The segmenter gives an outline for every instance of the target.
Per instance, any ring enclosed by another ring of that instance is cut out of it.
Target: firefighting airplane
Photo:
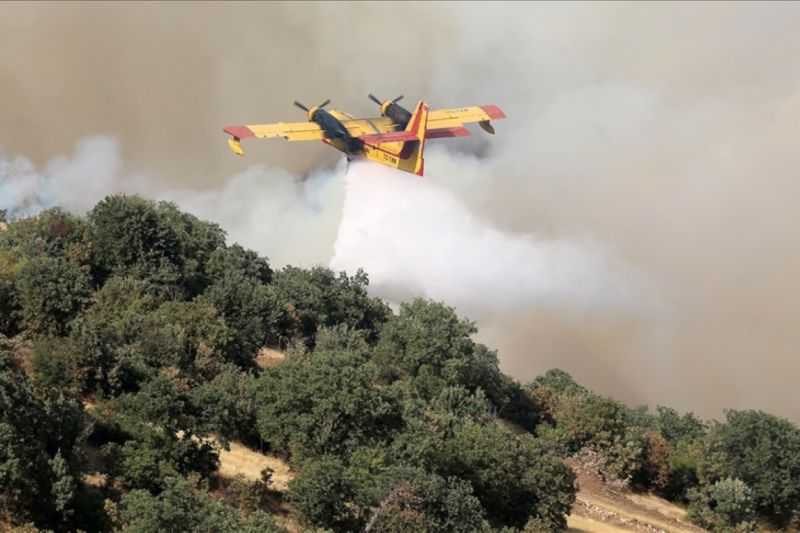
[[[470,136],[470,132],[463,125],[477,122],[487,133],[495,133],[490,121],[506,117],[499,107],[492,105],[430,110],[424,101],[420,101],[412,114],[397,103],[403,96],[382,102],[370,93],[369,98],[380,106],[381,116],[374,118],[356,118],[342,111],[323,109],[331,100],[309,108],[297,101],[293,104],[307,113],[308,122],[282,122],[270,124],[238,125],[225,127],[223,131],[232,136],[228,140],[229,147],[237,155],[244,155],[240,141],[249,137],[266,138],[281,137],[289,141],[306,141],[319,140],[346,154],[349,160],[360,157],[404,171],[422,176],[424,167],[423,151],[426,139]]]

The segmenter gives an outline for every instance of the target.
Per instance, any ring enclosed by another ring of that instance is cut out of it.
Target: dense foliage
[[[575,477],[568,464],[588,452],[601,458],[601,475],[637,490],[651,490],[689,505],[690,517],[707,529],[750,531],[762,519],[783,527],[796,517],[800,503],[800,430],[789,422],[760,412],[729,412],[724,422],[708,423],[665,407],[633,409],[587,390],[562,371],[551,370],[524,387],[500,372],[496,353],[473,339],[477,327],[444,304],[420,299],[401,304],[396,312],[368,293],[368,275],[337,273],[323,267],[273,269],[266,258],[225,240],[223,229],[182,212],[175,205],[126,196],[109,196],[82,218],[54,209],[0,226],[0,527],[26,524],[55,531],[283,531],[274,510],[291,509],[291,520],[323,531],[535,532],[562,531],[575,498]],[[286,459],[296,474],[283,494],[272,490],[268,470],[258,482],[225,479],[219,472],[221,448],[234,440]],[[262,364],[264,349],[282,350],[287,359],[276,365]]]

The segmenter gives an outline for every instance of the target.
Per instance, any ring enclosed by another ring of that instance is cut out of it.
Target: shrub
[[[259,411],[257,425],[261,438],[279,450],[301,452],[310,456],[326,454],[344,454],[358,447],[381,441],[400,426],[399,408],[389,391],[379,387],[376,368],[363,355],[341,352],[316,352],[309,355],[291,357],[279,366],[266,370],[259,379],[258,392]]]
[[[714,427],[708,437],[700,472],[700,478],[706,485],[728,478],[738,478],[750,488],[756,511],[779,526],[785,526],[800,509],[800,430],[787,420],[758,411],[727,411],[725,422]]]
[[[353,511],[346,503],[353,498],[353,488],[346,476],[344,466],[338,458],[325,455],[304,464],[300,475],[289,483],[288,499],[301,511],[304,519],[312,526],[331,528],[337,531],[352,531],[358,528],[358,521]]]
[[[111,275],[129,276],[146,281],[164,293],[173,297],[186,298],[200,294],[209,283],[206,266],[212,254],[218,249],[224,247],[224,232],[215,224],[201,221],[189,214],[179,211],[174,204],[163,202],[156,203],[134,196],[112,195],[99,202],[89,213],[94,248],[93,263],[99,283]]]
[[[14,336],[19,332],[20,326],[20,308],[18,296],[15,285],[18,272],[20,265],[11,252],[0,248],[0,334],[7,336]]]
[[[76,393],[80,391],[82,386],[86,379],[88,369],[81,367],[81,359],[78,346],[71,337],[39,337],[34,342],[33,346],[32,365],[35,381],[43,386],[68,390]]]
[[[673,409],[662,406],[657,406],[655,420],[656,428],[667,441],[673,444],[684,441],[696,440],[702,438],[705,434],[707,429],[705,424],[691,413],[681,415]]]
[[[395,453],[401,462],[418,466],[445,478],[456,477],[468,481],[485,511],[487,518],[492,525],[522,528],[531,518],[539,518],[563,529],[566,524],[566,517],[575,498],[574,477],[572,471],[537,439],[528,434],[517,435],[495,423],[483,424],[468,420],[443,427],[438,418],[434,417],[427,422],[411,423],[409,429],[395,440]]]
[[[190,391],[192,402],[198,409],[198,417],[215,430],[223,440],[238,439],[250,444],[260,444],[260,438],[256,427],[257,415],[260,404],[257,392],[257,378],[252,374],[230,365],[225,367],[211,380],[199,384]]]
[[[0,249],[12,252],[18,259],[29,259],[40,257],[60,258],[81,267],[89,267],[93,248],[89,227],[85,220],[64,212],[58,208],[43,210],[37,216],[17,220],[10,224],[6,231],[0,232]]]
[[[65,335],[68,325],[88,303],[90,294],[89,278],[86,272],[78,266],[64,259],[40,256],[27,261],[19,271],[16,281],[16,285],[23,324],[31,333],[47,335]]]
[[[279,300],[290,305],[294,321],[293,331],[287,333],[304,341],[308,347],[314,347],[317,329],[321,327],[332,327],[343,323],[351,328],[366,331],[368,342],[373,342],[377,339],[379,328],[386,320],[390,313],[388,306],[379,299],[370,297],[367,292],[368,280],[367,274],[360,270],[353,276],[349,276],[343,272],[337,275],[328,268],[316,267],[309,270],[289,266],[274,275],[273,282]]]
[[[212,499],[205,491],[196,488],[190,483],[178,477],[172,477],[167,480],[164,490],[156,496],[142,490],[134,490],[124,495],[114,511],[116,530],[127,532],[146,533],[159,533],[163,531],[189,531],[205,533],[221,532],[244,533],[278,533],[285,530],[276,526],[270,516],[258,511],[245,515],[217,500]]]
[[[756,532],[754,520],[755,516],[753,494],[749,487],[739,479],[726,478],[711,484],[689,490],[689,518],[700,526],[712,531],[726,532],[730,531],[743,532]]]
[[[477,331],[474,324],[458,317],[453,309],[442,304],[419,299],[402,304],[399,313],[383,326],[375,352],[375,358],[384,380],[389,382],[406,380],[412,384],[417,394],[424,399],[430,399],[438,395],[443,388],[450,386],[462,386],[472,391],[481,388],[497,410],[502,410],[516,401],[513,384],[504,379],[499,370],[497,354],[484,346],[473,341],[470,336]]]
[[[401,480],[394,485],[373,511],[367,526],[368,530],[389,533],[403,533],[409,531],[423,531],[429,533],[467,533],[488,532],[490,528],[479,500],[474,496],[472,487],[468,482],[454,477],[444,479],[435,475],[425,475],[420,473],[409,480]]]
[[[78,402],[62,394],[50,391],[36,391],[25,374],[14,365],[9,355],[0,349],[0,515],[9,515],[19,521],[32,520],[38,527],[57,526],[66,527],[73,526],[76,480],[80,478],[79,448],[83,438],[85,424],[82,409]]]
[[[251,365],[259,349],[268,345],[278,345],[285,341],[289,331],[287,311],[276,295],[274,289],[240,273],[233,272],[222,275],[204,293],[203,298],[215,307],[231,329],[232,337],[226,352],[229,359],[243,366]]]

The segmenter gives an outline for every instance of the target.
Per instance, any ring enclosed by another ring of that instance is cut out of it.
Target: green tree
[[[7,250],[0,248],[0,334],[8,336],[14,336],[19,332],[20,326],[20,309],[17,291],[15,285],[18,271],[21,266],[15,258],[14,254]]]
[[[212,254],[218,249],[224,247],[225,234],[217,225],[202,221],[191,215],[182,212],[173,204],[162,202],[157,203],[133,196],[114,195],[105,198],[90,211],[89,216],[94,244],[93,262],[97,277],[101,281],[113,274],[145,280],[169,295],[183,298],[193,296],[202,292],[210,281],[205,267]]]
[[[496,527],[507,526],[521,528],[531,519],[538,519],[558,530],[565,528],[567,515],[575,497],[574,476],[569,468],[537,438],[525,433],[518,435],[495,423],[484,424],[469,420],[444,425],[438,416],[427,420],[409,421],[409,429],[395,440],[393,452],[401,462],[416,465],[445,478],[456,477],[469,482],[482,505],[490,522]]]
[[[480,387],[496,408],[502,411],[512,398],[510,383],[500,373],[496,353],[473,341],[470,336],[478,331],[473,323],[459,318],[453,309],[442,304],[419,299],[402,304],[398,315],[389,320],[382,328],[376,350],[376,360],[386,381],[409,380],[423,398],[433,398],[446,386],[463,386],[472,391]]]
[[[417,475],[408,480],[403,480],[395,484],[374,510],[364,530],[389,533],[402,533],[408,531],[419,531],[429,533],[468,533],[487,532],[491,530],[485,518],[483,509],[480,502],[473,493],[473,489],[469,482],[453,477],[446,479],[436,475]]]
[[[155,496],[144,490],[134,490],[124,495],[115,511],[117,530],[132,533],[188,532],[215,533],[222,531],[236,533],[279,533],[285,531],[277,526],[267,514],[260,512],[255,512],[245,516],[222,502],[211,498],[205,491],[196,488],[190,483],[178,477],[172,477],[167,480],[164,490]]]
[[[277,449],[299,451],[312,456],[328,453],[344,453],[359,446],[384,439],[401,424],[399,409],[389,392],[378,385],[376,368],[362,355],[343,352],[318,352],[308,355],[291,357],[280,366],[266,370],[259,380],[258,400],[260,404],[257,426],[262,439]]]
[[[72,324],[71,335],[77,347],[77,367],[82,370],[83,377],[82,390],[86,392],[119,393],[126,390],[134,390],[138,384],[152,373],[142,360],[140,351],[134,349],[145,334],[147,316],[161,305],[161,299],[152,293],[150,284],[133,278],[113,277],[98,291],[93,295],[93,305]]]
[[[323,455],[304,464],[300,475],[289,482],[288,500],[299,509],[308,525],[329,528],[335,531],[353,531],[360,525],[355,512],[347,503],[353,498],[354,489],[346,474],[345,467],[338,458],[328,455]]]
[[[73,513],[72,507],[76,491],[76,483],[68,464],[62,456],[60,450],[56,452],[56,455],[48,462],[52,472],[51,496],[55,510],[60,516],[60,522],[67,522]]]
[[[268,284],[272,281],[273,273],[267,259],[259,256],[255,251],[245,249],[237,244],[230,246],[216,249],[209,257],[206,269],[209,277],[214,281],[219,281],[233,273],[260,284]]]
[[[273,288],[239,272],[234,271],[222,274],[204,293],[203,298],[216,308],[232,330],[232,337],[227,349],[228,357],[242,366],[251,366],[258,350],[265,346],[280,344],[285,340],[288,320],[286,306],[280,302]]]
[[[229,365],[221,369],[213,379],[199,384],[190,391],[192,401],[200,411],[198,415],[224,439],[236,439],[252,445],[261,444],[257,428],[257,415],[260,405],[258,397],[258,381],[253,373],[243,371],[236,367]]]
[[[234,334],[212,304],[200,298],[190,302],[163,301],[151,292],[152,287],[149,283],[129,278],[112,277],[95,295],[93,304],[73,325],[71,335],[76,348],[76,365],[84,377],[83,390],[115,395],[122,392],[135,390],[143,382],[153,377],[163,369],[168,369],[188,380],[203,381],[219,373],[230,360],[230,348]]]
[[[759,411],[727,411],[725,422],[712,428],[708,438],[700,471],[701,481],[707,485],[726,478],[738,478],[750,488],[756,511],[779,526],[785,526],[800,509],[800,429],[787,420]]]
[[[16,282],[23,324],[30,332],[39,334],[62,335],[67,331],[67,326],[81,311],[88,302],[90,294],[89,278],[86,272],[78,266],[64,259],[45,256],[38,256],[27,261],[19,271]]]
[[[10,516],[21,523],[30,520],[40,527],[70,528],[76,490],[75,480],[79,478],[79,449],[84,433],[85,423],[80,403],[61,394],[48,391],[37,392],[25,374],[14,365],[9,355],[0,350],[0,515]]]
[[[144,363],[151,368],[169,367],[178,369],[190,377],[198,379],[209,379],[218,373],[227,362],[241,362],[237,360],[229,361],[229,350],[234,334],[213,305],[201,299],[197,299],[191,302],[166,302],[145,316],[143,323],[144,327],[136,348],[142,355]]]
[[[104,423],[116,426],[116,433],[123,436],[120,442],[111,442],[103,448],[111,461],[113,474],[131,488],[140,488],[156,492],[163,489],[168,478],[194,472],[207,479],[218,467],[218,455],[212,444],[205,439],[213,428],[209,421],[201,418],[202,411],[193,403],[191,395],[178,384],[164,376],[159,376],[145,383],[140,392],[121,395],[108,405],[113,417]]]
[[[138,433],[122,444],[110,443],[103,447],[104,456],[110,463],[110,473],[128,489],[143,489],[155,493],[162,491],[170,478],[196,473],[207,479],[218,467],[218,455],[210,444],[198,442],[189,438],[177,438],[156,430],[141,427]]]
[[[36,383],[47,387],[65,390],[73,392],[80,392],[89,370],[81,367],[81,359],[77,343],[70,337],[57,337],[43,336],[35,339],[33,346],[33,352],[31,362]]]
[[[84,219],[67,213],[58,208],[43,210],[36,216],[17,220],[10,224],[6,231],[0,232],[0,249],[13,252],[19,260],[43,256],[63,259],[81,267],[89,267],[93,248],[89,227]]]
[[[662,406],[658,406],[656,410],[656,428],[669,442],[674,444],[683,441],[694,440],[702,438],[705,434],[707,429],[705,424],[691,413],[681,415],[675,410],[671,408]]]
[[[726,478],[711,484],[690,490],[688,515],[691,520],[702,527],[711,531],[726,532],[732,531],[746,533],[755,532],[755,514],[753,498],[753,493],[745,483],[738,479]]]
[[[289,312],[294,319],[293,334],[297,336],[310,347],[314,346],[317,329],[321,327],[332,327],[343,323],[352,328],[366,331],[368,340],[373,343],[377,338],[379,328],[390,314],[388,306],[379,299],[369,297],[367,292],[368,280],[367,274],[360,270],[352,277],[343,272],[336,274],[328,268],[316,267],[309,270],[288,266],[274,275],[273,282],[278,298],[289,305]]]
[[[566,525],[566,517],[575,498],[573,473],[556,456],[547,453],[536,439],[528,435],[516,435],[496,425],[482,426],[468,422],[447,442],[437,458],[437,471],[464,478],[471,483],[478,498],[482,503],[490,520],[498,524],[522,527],[530,518],[539,518],[563,529]]]

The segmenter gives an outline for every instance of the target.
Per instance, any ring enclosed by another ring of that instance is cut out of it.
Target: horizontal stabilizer
[[[428,129],[425,134],[426,139],[446,138],[453,137],[463,137],[470,136],[470,133],[468,129],[464,127],[450,127],[446,128],[438,128]]]
[[[379,134],[370,134],[359,137],[364,142],[371,145],[377,145],[387,143],[401,142],[414,141],[418,139],[415,133],[407,131],[401,131],[397,132],[391,132]]]

